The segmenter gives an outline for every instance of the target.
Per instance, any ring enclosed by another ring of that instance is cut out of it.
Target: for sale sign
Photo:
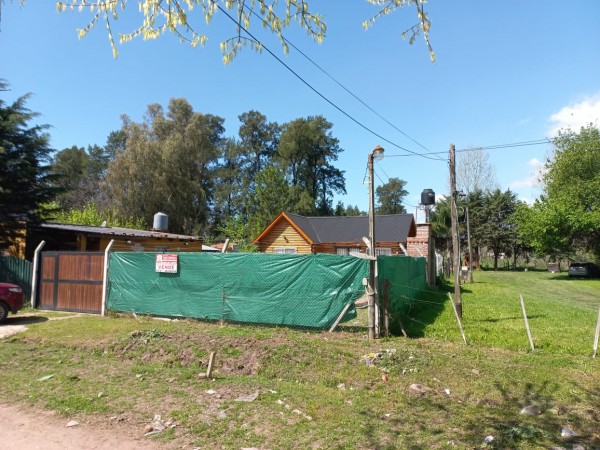
[[[156,254],[156,272],[163,273],[177,273],[178,269],[178,255],[170,254]]]

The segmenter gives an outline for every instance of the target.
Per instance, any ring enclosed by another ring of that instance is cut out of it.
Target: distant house
[[[131,229],[127,228],[53,223],[43,223],[27,229],[26,259],[31,259],[35,249],[42,240],[46,242],[44,246],[44,251],[104,251],[111,240],[115,240],[112,251],[139,251],[154,252],[167,251],[171,252],[188,251],[203,251],[203,239],[198,237],[170,233],[163,231]],[[207,250],[215,250],[207,247]]]
[[[324,253],[347,255],[351,252],[366,252],[367,248],[363,238],[369,236],[369,224],[367,216],[342,216],[308,217],[290,213],[282,212],[264,230],[255,240],[254,244],[258,246],[260,252],[297,254]],[[376,248],[377,254],[386,255],[404,254],[402,246],[406,248],[409,238],[417,236],[417,228],[412,214],[401,214],[397,215],[379,215],[375,216],[376,242]]]

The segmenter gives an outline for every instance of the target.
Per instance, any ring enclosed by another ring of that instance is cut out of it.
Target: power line
[[[364,101],[348,88],[329,73],[290,41],[287,38],[283,37],[283,39],[287,44],[293,48],[318,69],[322,72],[335,83],[375,115],[397,131],[417,145],[428,152],[432,152],[428,148],[399,128]],[[260,17],[255,12],[252,13]]]
[[[552,143],[552,139],[544,138],[542,139],[511,143],[494,145],[465,148],[455,151],[458,152],[469,152],[483,150],[491,150],[506,149],[518,147],[530,146],[534,146]],[[385,156],[386,158],[395,157],[407,157],[412,155],[401,154],[393,155],[386,154]],[[431,152],[422,155],[438,155],[447,154],[447,151],[441,151],[439,152]]]
[[[375,176],[377,177],[382,184],[386,184],[385,183],[376,171],[374,171]]]
[[[411,154],[414,156],[419,156],[427,159],[436,160],[440,160],[437,156],[434,158],[426,155],[406,148],[382,136],[359,121],[340,107],[311,85],[275,54],[258,39],[246,28],[238,21],[234,18],[224,9],[218,3],[217,5],[218,9],[224,14],[249,36],[252,40],[258,44],[290,72],[311,90],[328,103],[352,121],[365,130],[385,142],[393,146]]]
[[[388,180],[388,182],[390,178],[389,176],[385,171],[382,165],[380,164],[378,164],[378,167],[383,173]]]
[[[456,150],[458,152],[462,152],[478,150],[485,150],[500,149],[518,147],[539,145],[552,143],[552,139],[546,138],[541,139],[528,141],[505,144],[492,145],[481,147],[467,148]]]
[[[289,40],[282,35],[284,42],[293,48],[307,60],[349,94],[369,110],[397,131],[416,144],[428,152],[430,152],[430,150],[418,141],[400,129],[359,97],[353,92],[334,77],[311,58],[296,46]],[[264,20],[255,11],[248,6],[243,6],[252,14],[260,20]]]

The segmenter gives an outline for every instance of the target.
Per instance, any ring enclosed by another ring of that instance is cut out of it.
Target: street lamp
[[[368,306],[368,339],[375,339],[377,336],[375,323],[376,319],[375,309],[376,301],[375,282],[376,260],[375,222],[374,224],[375,215],[374,202],[374,177],[373,160],[382,160],[384,153],[384,149],[378,144],[368,156],[369,192],[369,238],[370,242],[369,253],[370,259],[369,263]]]

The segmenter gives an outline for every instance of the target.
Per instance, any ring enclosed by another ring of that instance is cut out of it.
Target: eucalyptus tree
[[[186,99],[172,99],[165,114],[161,105],[155,104],[148,105],[145,122],[137,123],[125,118],[122,130],[126,135],[125,147],[109,165],[107,177],[107,191],[114,207],[127,216],[141,217],[149,224],[157,211],[168,213],[171,231],[194,234],[206,231],[209,226],[210,211],[214,198],[214,178],[224,131],[222,118],[208,114],[196,113]]]

